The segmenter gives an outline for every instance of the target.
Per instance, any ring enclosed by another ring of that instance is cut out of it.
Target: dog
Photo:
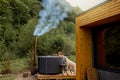
[[[65,56],[63,56],[64,62],[65,65],[66,63],[66,69],[72,73],[72,74],[76,74],[76,63],[72,61]]]

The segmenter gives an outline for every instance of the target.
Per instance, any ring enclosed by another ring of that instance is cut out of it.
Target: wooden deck
[[[54,75],[48,75],[38,74],[37,77],[38,80],[47,79],[76,79],[76,75],[71,75],[73,74],[69,75],[62,74]]]

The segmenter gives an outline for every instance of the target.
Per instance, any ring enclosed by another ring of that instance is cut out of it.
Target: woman
[[[66,70],[68,70],[72,73],[76,74],[76,63],[72,61],[65,56],[63,54],[60,50],[57,54],[59,57],[63,57],[64,61],[64,62],[66,65]]]

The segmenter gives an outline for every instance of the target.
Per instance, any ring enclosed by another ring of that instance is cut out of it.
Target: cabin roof
[[[107,2],[102,5],[96,7],[80,15],[76,18],[77,23],[78,21],[79,26],[84,27],[93,27],[98,25],[105,24],[111,22],[117,21],[120,20],[120,1],[118,0],[116,1],[111,1]]]

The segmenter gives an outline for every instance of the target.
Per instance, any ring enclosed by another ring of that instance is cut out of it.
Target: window
[[[107,68],[118,69],[120,70],[120,61],[119,63],[120,59],[120,23],[118,22],[114,22],[116,23],[112,23],[105,25],[103,25],[98,28],[94,28],[93,31],[93,43],[94,41],[93,45],[94,53],[93,51],[94,55],[94,66],[97,67]]]
[[[105,44],[106,52],[106,58],[107,66],[111,67],[112,68],[119,68],[120,70],[120,61],[119,63],[120,59],[120,25],[116,24],[114,25],[112,25],[114,26],[106,29],[105,30],[105,42],[106,46]]]

